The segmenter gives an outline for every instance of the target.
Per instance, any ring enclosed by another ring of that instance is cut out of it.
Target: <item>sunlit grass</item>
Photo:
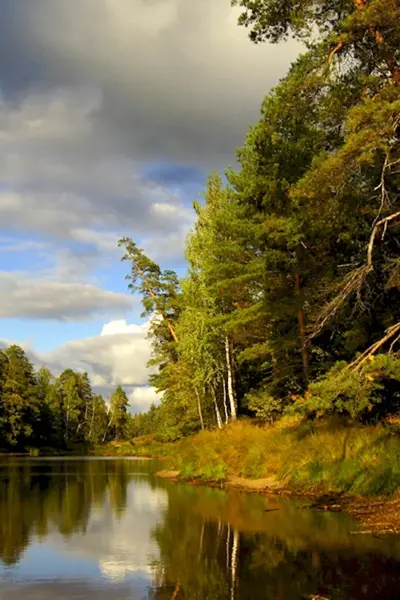
[[[343,491],[356,495],[394,494],[400,488],[400,436],[387,426],[365,427],[358,425],[344,425],[334,421],[321,422],[316,424],[285,419],[275,426],[258,427],[245,420],[228,426],[222,431],[206,431],[171,445],[167,451],[169,466],[180,471],[183,478],[200,478],[208,480],[223,480],[229,477],[263,478],[273,475],[294,489],[300,491],[339,492]]]
[[[164,444],[156,441],[150,436],[142,436],[129,441],[119,441],[111,442],[105,445],[100,446],[93,451],[94,455],[109,456],[123,456],[150,457],[159,458],[168,455],[170,444]]]

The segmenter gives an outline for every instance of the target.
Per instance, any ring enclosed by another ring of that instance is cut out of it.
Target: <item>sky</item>
[[[88,372],[96,389],[107,395],[117,385],[123,385],[129,394],[134,411],[145,410],[156,397],[149,385],[146,364],[150,354],[146,323],[140,317],[140,299],[127,293],[126,271],[117,242],[121,236],[131,237],[160,265],[184,272],[183,248],[186,236],[195,219],[191,201],[200,198],[208,173],[235,164],[235,149],[242,144],[249,125],[258,121],[261,100],[285,73],[301,48],[293,41],[277,45],[250,43],[246,30],[237,26],[238,11],[227,0],[32,0],[0,0],[0,346],[14,342],[23,346],[37,365],[47,364],[56,376],[66,367]]]

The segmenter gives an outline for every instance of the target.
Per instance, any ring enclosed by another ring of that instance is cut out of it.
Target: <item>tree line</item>
[[[336,413],[364,421],[375,420],[400,410],[400,300],[400,234],[400,8],[397,0],[239,0],[232,1],[243,9],[239,24],[249,28],[252,42],[279,42],[291,36],[305,43],[305,50],[278,85],[263,100],[259,122],[250,128],[237,155],[239,169],[228,168],[222,178],[217,172],[209,176],[202,202],[193,202],[197,220],[186,241],[187,276],[181,281],[174,272],[155,263],[129,237],[121,240],[129,266],[130,289],[142,296],[145,315],[153,315],[151,333],[154,354],[150,365],[157,367],[151,383],[164,395],[160,406],[135,418],[136,433],[156,433],[160,439],[176,439],[201,428],[218,427],[244,413],[268,422],[293,411],[312,417]]]
[[[93,391],[87,374],[66,369],[57,377],[53,376],[46,366],[36,370],[23,349],[15,344],[4,350],[0,350],[0,451],[22,451],[27,449],[38,450],[43,449],[64,451],[86,447],[112,440],[124,438],[129,435],[130,417],[127,411],[129,401],[123,389],[119,386],[111,395],[108,404],[102,396]]]

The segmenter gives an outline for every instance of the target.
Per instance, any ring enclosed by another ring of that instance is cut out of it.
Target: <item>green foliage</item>
[[[14,345],[0,352],[0,451],[27,451],[32,457],[42,453],[49,454],[66,452],[85,453],[89,447],[111,438],[123,438],[127,436],[130,422],[132,418],[127,412],[128,398],[120,386],[111,397],[111,410],[112,418],[110,422],[106,404],[102,396],[94,394],[87,374],[74,372],[70,369],[65,370],[58,378],[54,377],[47,368],[42,366],[37,372],[22,348]]]
[[[115,440],[117,440],[126,437],[128,420],[127,412],[129,401],[124,391],[121,386],[118,386],[111,396],[110,401],[110,420],[109,425],[112,429]]]
[[[339,363],[324,377],[310,385],[306,400],[297,401],[295,409],[308,414],[314,414],[318,417],[329,415],[336,413],[350,416],[354,419],[369,421],[380,419],[390,414],[396,414],[400,412],[400,358],[384,355],[377,355],[370,358],[359,370],[349,369],[345,363]]]
[[[128,238],[121,241],[131,266],[128,276],[131,288],[140,294],[146,314],[155,316],[150,332],[153,350],[151,383],[163,394],[161,405],[135,420],[135,435],[151,433],[161,440],[175,441],[202,429],[220,428],[238,416],[253,415],[260,422],[272,422],[289,410],[321,415],[345,415],[355,420],[375,421],[398,411],[398,358],[380,356],[356,369],[352,364],[358,356],[397,352],[400,340],[399,253],[400,209],[400,10],[398,2],[382,0],[318,0],[232,0],[243,11],[238,23],[249,28],[251,40],[277,42],[292,35],[306,42],[307,51],[296,60],[285,77],[262,101],[259,121],[251,126],[237,155],[238,168],[226,171],[226,181],[215,171],[208,176],[203,200],[194,202],[196,220],[186,242],[187,274],[181,282],[172,271],[163,270]],[[310,468],[320,472],[318,463]]]
[[[281,399],[272,397],[261,390],[258,390],[254,392],[250,392],[245,398],[248,408],[255,416],[261,422],[271,423],[282,415],[284,410],[284,404]]]

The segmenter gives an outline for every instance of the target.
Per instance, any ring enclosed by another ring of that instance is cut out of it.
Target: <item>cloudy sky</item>
[[[145,324],[141,324],[139,300],[126,294],[125,269],[116,241],[123,235],[131,236],[160,264],[183,271],[182,250],[186,234],[193,221],[192,200],[199,197],[208,171],[234,164],[236,147],[240,144],[249,125],[257,120],[261,101],[268,90],[282,77],[300,49],[294,42],[277,46],[251,44],[244,29],[237,27],[237,13],[226,0],[0,0],[0,339],[3,345],[13,341],[24,345],[38,364],[47,363],[55,374],[67,366],[88,371],[94,384],[106,392],[118,383],[127,387],[137,408],[147,407],[154,395],[147,385],[146,363],[149,353]]]

